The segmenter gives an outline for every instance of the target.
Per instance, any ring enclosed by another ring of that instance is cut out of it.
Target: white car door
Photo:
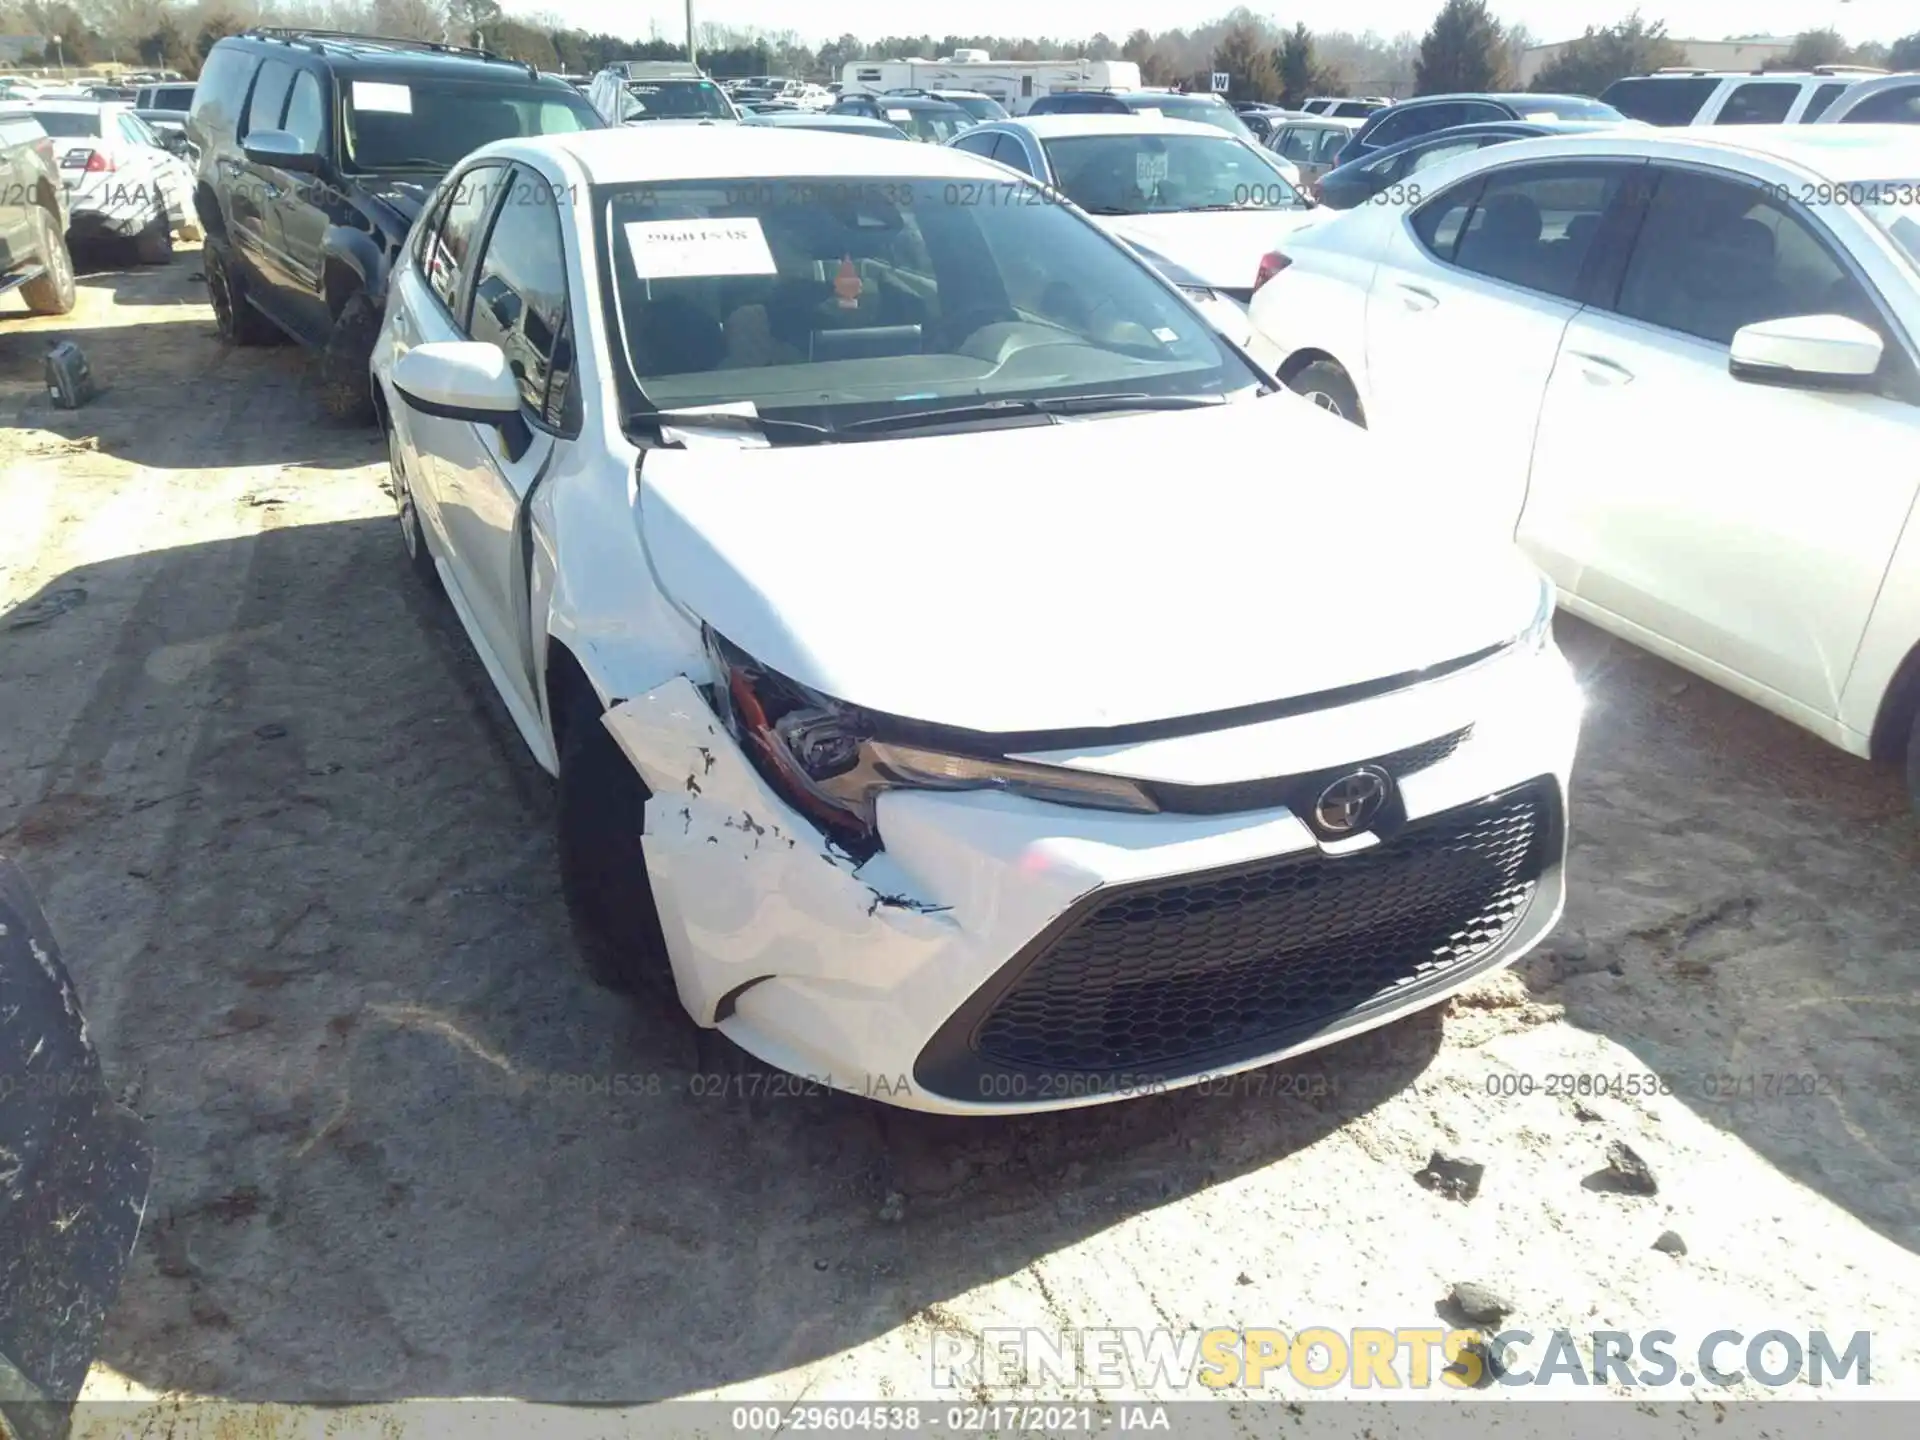
[[[1531,161],[1483,171],[1443,190],[1392,228],[1366,300],[1366,405],[1368,427],[1425,446],[1449,446],[1470,459],[1475,484],[1462,498],[1484,508],[1488,521],[1512,527],[1521,511],[1539,407],[1563,332],[1580,307],[1594,236],[1633,164],[1598,161]]]
[[[1768,197],[1754,181],[1695,169],[1661,167],[1638,239],[1609,308],[1589,308],[1568,327],[1543,408],[1520,541],[1571,597],[1573,609],[1796,718],[1833,717],[1892,552],[1920,485],[1920,425],[1910,356],[1819,217]],[[1729,341],[1737,327],[1767,319],[1830,313],[1846,314],[1880,329],[1889,346],[1880,389],[1857,393],[1746,382],[1729,371]]]
[[[562,187],[520,167],[505,175],[496,167],[460,184],[497,189],[497,196],[476,202],[483,215],[456,265],[455,307],[434,306],[436,330],[423,339],[467,339],[499,345],[520,384],[524,405],[516,424],[499,426],[414,415],[409,419],[415,443],[431,478],[437,523],[446,542],[455,604],[495,682],[530,715],[539,714],[524,557],[523,504],[557,455],[571,376],[565,249],[556,198]],[[455,191],[443,235],[477,207],[462,190]]]

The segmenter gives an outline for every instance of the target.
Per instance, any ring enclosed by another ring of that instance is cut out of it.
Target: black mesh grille
[[[1192,814],[1228,814],[1283,807],[1305,808],[1330,778],[1368,764],[1383,768],[1397,781],[1441,762],[1461,747],[1472,736],[1472,725],[1428,741],[1385,755],[1305,777],[1294,775],[1201,786],[1149,783],[1144,786],[1157,805],[1165,812]]]
[[[1104,1071],[1160,1066],[1174,1072],[1183,1058],[1281,1048],[1287,1035],[1382,1002],[1484,956],[1517,927],[1551,858],[1559,821],[1554,787],[1542,782],[1417,824],[1375,850],[1337,858],[1312,856],[1130,889],[1096,902],[1028,964],[974,1030],[972,1050],[990,1065],[1058,1071]]]

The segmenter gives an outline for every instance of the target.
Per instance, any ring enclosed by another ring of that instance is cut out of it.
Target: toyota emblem
[[[1392,780],[1385,771],[1375,766],[1367,766],[1334,780],[1319,795],[1314,803],[1312,815],[1316,827],[1328,837],[1346,837],[1363,832],[1378,818],[1391,793]]]

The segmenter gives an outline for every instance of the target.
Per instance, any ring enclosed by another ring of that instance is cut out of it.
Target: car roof
[[[1140,134],[1190,135],[1229,140],[1236,138],[1219,127],[1195,121],[1180,120],[1153,113],[1105,114],[1082,114],[1060,113],[991,122],[991,129],[1021,128],[1041,140],[1091,135]]]
[[[110,110],[124,110],[133,108],[126,102],[60,98],[46,99],[30,99],[14,103],[22,103],[32,110],[38,112],[88,114],[93,113],[104,113]]]
[[[741,123],[762,128],[793,129],[839,129],[870,134],[899,132],[885,121],[866,116],[838,115],[797,109],[787,111],[765,112],[745,117]]]
[[[640,127],[581,131],[499,141],[474,151],[474,157],[495,154],[512,157],[568,156],[594,185],[696,180],[771,179],[824,176],[907,176],[961,179],[1004,176],[1005,170],[989,161],[942,145],[903,145],[895,138],[789,128],[780,140],[766,133],[771,127],[744,125],[676,128],[669,134]]]
[[[960,108],[947,101],[929,96],[910,96],[886,94],[878,94],[862,97],[890,108],[924,109],[937,112],[956,111],[965,114]]]
[[[1528,139],[1480,152],[1482,156],[1513,160],[1569,155],[1614,155],[1709,162],[1715,159],[1774,161],[1835,180],[1920,180],[1920,127],[1899,124],[1826,126],[1789,125],[1655,127],[1620,125],[1604,126],[1591,132]],[[1436,168],[1436,184],[1443,176]]]
[[[1335,116],[1310,113],[1294,114],[1290,112],[1282,123],[1282,128],[1296,126],[1329,129],[1344,129],[1351,133],[1366,123],[1364,117],[1352,116]]]
[[[466,50],[435,48],[428,42],[396,41],[293,30],[283,35],[249,32],[221,39],[214,48],[243,48],[262,54],[308,53],[326,60],[330,67],[345,74],[371,73],[421,79],[488,76],[547,88],[573,90],[569,83],[544,74],[528,63]]]

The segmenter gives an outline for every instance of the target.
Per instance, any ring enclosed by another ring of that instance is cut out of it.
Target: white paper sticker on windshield
[[[1554,121],[1559,118],[1555,113],[1542,111],[1543,112],[1531,112],[1523,115],[1522,119],[1535,122],[1542,121]]]
[[[1164,152],[1143,151],[1136,155],[1136,180],[1140,191],[1146,192],[1165,179],[1168,173],[1168,155]]]
[[[905,121],[911,119],[911,112],[905,109],[891,108],[885,111],[885,118],[890,121]]]
[[[751,216],[734,219],[706,219],[630,222],[624,227],[638,278],[655,279],[774,274],[778,271],[759,220]]]
[[[357,80],[352,83],[352,100],[355,108],[362,111],[404,114],[412,114],[410,87],[404,84],[362,81]]]
[[[1159,327],[1152,332],[1157,339],[1166,344],[1172,344],[1178,341],[1179,337],[1177,332],[1168,327]]]

